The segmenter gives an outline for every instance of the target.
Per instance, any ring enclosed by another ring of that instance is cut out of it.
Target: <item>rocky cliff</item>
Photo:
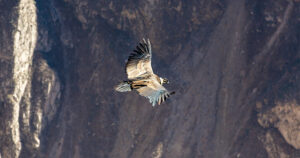
[[[32,0],[0,0],[0,158],[7,158],[129,158],[266,158],[300,158],[300,7],[300,0],[193,0],[189,1],[179,0],[160,1],[156,0],[139,1],[127,0],[123,1],[55,0],[36,1]],[[122,94],[114,92],[113,86],[125,78],[124,67],[126,59],[137,43],[142,37],[150,38],[153,46],[153,69],[158,75],[169,78],[171,84],[166,87],[177,92],[165,103],[153,108],[146,99],[135,93]]]

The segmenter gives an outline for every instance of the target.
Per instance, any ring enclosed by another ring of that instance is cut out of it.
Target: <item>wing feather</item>
[[[163,102],[166,101],[167,98],[170,97],[170,93],[161,85],[156,81],[152,81],[145,87],[143,87],[136,90],[140,93],[139,94],[149,99],[149,102],[152,103],[152,107],[153,105],[154,107],[157,102],[159,105]]]
[[[136,48],[133,53],[131,53],[128,60],[126,64],[126,72],[129,80],[130,79],[134,79],[142,76],[146,74],[153,74],[153,72],[151,64],[152,53],[151,48],[151,44],[149,39],[148,38],[147,43],[145,39],[143,39],[136,47]]]

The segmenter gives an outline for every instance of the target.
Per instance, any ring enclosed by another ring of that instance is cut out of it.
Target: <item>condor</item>
[[[149,39],[147,41],[143,39],[136,48],[133,53],[131,53],[126,64],[126,71],[128,80],[122,82],[115,87],[115,90],[119,92],[127,92],[135,90],[142,96],[148,98],[150,103],[154,106],[158,103],[159,105],[167,99],[171,95],[176,92],[170,92],[162,85],[169,82],[166,78],[162,78],[153,73],[151,62],[152,55],[151,46]]]

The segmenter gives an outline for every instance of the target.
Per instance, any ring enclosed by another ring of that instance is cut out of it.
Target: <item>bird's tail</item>
[[[115,87],[114,89],[119,92],[128,92],[132,90],[130,83],[126,81],[125,81],[121,83],[116,86]]]

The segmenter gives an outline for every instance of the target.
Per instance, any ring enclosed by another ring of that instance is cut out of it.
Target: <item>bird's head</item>
[[[161,85],[165,84],[169,84],[169,83],[168,79],[164,78],[160,78],[160,83]]]

